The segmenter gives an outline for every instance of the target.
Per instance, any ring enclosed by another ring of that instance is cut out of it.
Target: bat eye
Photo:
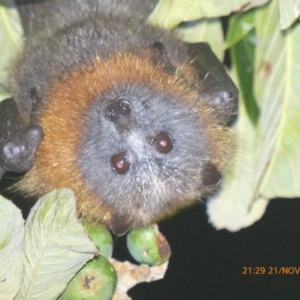
[[[121,117],[123,117],[129,114],[131,110],[130,106],[130,102],[128,100],[121,98],[111,103],[106,107],[105,114],[107,118],[111,121],[115,121],[119,119]]]
[[[173,143],[171,138],[168,133],[164,132],[160,132],[151,140],[151,144],[153,144],[156,148],[158,152],[163,153],[169,153],[173,148]]]
[[[126,152],[120,152],[120,153],[113,155],[110,160],[112,168],[118,173],[120,174],[124,174],[129,170],[130,164],[127,158],[127,156]]]

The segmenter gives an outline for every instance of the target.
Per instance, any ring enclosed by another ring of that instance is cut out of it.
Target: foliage
[[[1,228],[6,229],[7,233],[1,234],[0,241],[1,256],[0,267],[2,272],[0,284],[1,296],[4,299],[55,299],[61,294],[70,280],[86,262],[99,252],[96,247],[85,232],[83,227],[77,219],[76,212],[76,203],[74,193],[68,190],[55,190],[39,200],[32,209],[24,227],[24,222],[21,214],[15,206],[9,201],[1,197]],[[13,263],[7,265],[13,258]],[[14,256],[10,255],[13,250]],[[6,290],[10,291],[9,295]]]

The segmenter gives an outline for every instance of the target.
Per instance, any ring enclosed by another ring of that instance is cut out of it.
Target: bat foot
[[[221,90],[219,91],[213,92],[211,96],[213,99],[213,104],[215,107],[226,106],[232,106],[230,105],[232,101],[235,97],[230,94],[231,93],[225,90]]]
[[[30,170],[33,164],[35,153],[40,143],[43,138],[43,133],[42,129],[39,125],[35,124],[30,124],[23,133],[18,134],[13,138],[6,141],[0,145],[0,159],[1,165],[4,169],[8,171],[22,173],[26,172]]]
[[[231,120],[234,119],[238,112],[238,105],[237,96],[225,90],[221,90],[217,91],[211,92],[210,97],[212,99],[210,103],[211,103],[212,108],[213,107],[217,110],[219,114],[219,118],[218,120],[220,124],[225,124]]]

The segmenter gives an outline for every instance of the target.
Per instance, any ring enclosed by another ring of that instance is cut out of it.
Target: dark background
[[[234,233],[223,230],[217,231],[207,221],[205,205],[200,204],[182,212],[173,218],[160,224],[160,230],[167,238],[172,248],[172,255],[166,275],[164,279],[156,282],[139,284],[131,290],[129,294],[135,300],[171,300],[226,299],[300,299],[300,275],[285,275],[267,274],[272,269],[268,267],[300,267],[300,201],[296,199],[275,199],[270,202],[263,218],[252,226]],[[121,259],[130,259],[125,250],[125,238],[118,238],[115,242],[115,256]],[[249,275],[243,275],[243,267],[266,267],[266,274]]]
[[[139,284],[130,290],[129,295],[135,300],[182,300],[257,299],[300,299],[300,275],[282,275],[269,273],[271,267],[300,267],[300,199],[275,199],[270,201],[265,214],[258,222],[247,228],[234,233],[223,230],[217,231],[209,224],[207,219],[205,203],[200,203],[188,209],[184,210],[172,218],[159,224],[160,230],[166,237],[172,249],[172,254],[165,278],[155,282]],[[127,260],[134,262],[128,253],[126,246],[126,237],[114,237],[114,257],[120,260]],[[3,193],[3,189],[15,181],[14,175],[8,174],[0,182],[0,193]],[[248,274],[243,274],[243,267],[252,268],[254,272],[256,267],[265,267],[266,274]],[[22,198],[18,199],[15,194],[4,193],[7,198],[13,199],[19,206],[23,206],[26,215],[28,208]]]

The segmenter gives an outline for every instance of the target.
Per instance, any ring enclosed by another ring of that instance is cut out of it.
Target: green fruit
[[[134,259],[140,263],[144,263],[150,265],[159,265],[164,263],[170,258],[171,254],[171,250],[166,238],[159,232],[157,224],[152,226],[144,227],[131,230],[127,236],[127,246],[130,253]]]
[[[101,255],[107,258],[111,258],[112,257],[113,247],[113,240],[111,235],[109,231],[103,226],[97,223],[83,223],[83,225],[88,234],[99,249]]]
[[[69,283],[66,289],[63,294],[59,298],[59,300],[109,300],[113,295],[116,287],[117,281],[117,275],[115,270],[111,263],[103,256],[100,256],[88,262],[75,276]]]

